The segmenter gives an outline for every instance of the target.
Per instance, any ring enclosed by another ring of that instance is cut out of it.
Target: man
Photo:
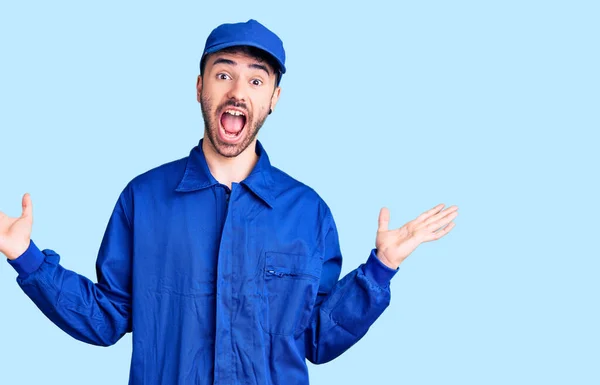
[[[245,23],[225,24],[214,29],[207,39],[196,86],[205,126],[204,136],[187,157],[163,165],[134,178],[121,193],[108,224],[96,261],[98,284],[61,266],[54,250],[40,250],[30,238],[33,218],[31,198],[24,194],[22,217],[10,218],[0,212],[0,250],[18,273],[18,284],[51,321],[74,338],[92,344],[106,346],[114,344],[127,332],[133,332],[133,349],[129,384],[308,384],[307,360],[318,364],[333,360],[358,341],[390,303],[389,285],[401,262],[421,243],[441,238],[452,229],[458,208],[438,205],[398,229],[388,230],[389,211],[381,209],[375,247],[364,263],[339,281],[342,260],[335,223],[329,208],[316,192],[273,166],[256,135],[269,114],[275,109],[280,93],[279,81],[286,71],[283,44],[275,34],[253,19]]]

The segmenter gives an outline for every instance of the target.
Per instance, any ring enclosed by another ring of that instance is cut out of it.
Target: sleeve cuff
[[[393,269],[387,266],[377,258],[376,253],[376,249],[373,249],[371,252],[367,261],[363,267],[363,271],[365,275],[370,279],[376,282],[381,286],[387,286],[393,277],[398,271],[400,269]]]
[[[20,256],[13,260],[7,260],[10,265],[18,272],[19,276],[24,277],[36,271],[40,267],[44,260],[45,256],[39,249],[31,239],[29,246],[25,252]]]

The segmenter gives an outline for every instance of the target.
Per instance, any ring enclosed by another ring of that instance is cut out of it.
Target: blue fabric
[[[25,277],[31,273],[37,270],[44,261],[44,254],[41,253],[39,249],[35,243],[31,240],[27,250],[18,258],[14,260],[7,260],[18,273],[21,278]]]
[[[391,279],[397,271],[386,266],[377,259],[374,249],[367,255],[366,262],[339,280],[342,259],[336,227],[330,209],[315,191],[272,166],[260,142],[255,146],[259,159],[250,175],[240,183],[233,183],[231,189],[218,183],[209,172],[200,142],[187,157],[158,167],[134,178],[120,194],[104,235],[97,258],[97,283],[62,267],[58,253],[48,249],[41,251],[32,240],[25,254],[10,263],[18,272],[17,282],[49,319],[74,338],[92,344],[106,346],[116,343],[124,334],[133,331],[133,349],[129,384],[309,384],[306,360],[319,364],[336,358],[360,339],[389,304]]]
[[[214,52],[233,46],[252,46],[263,50],[272,56],[278,63],[282,74],[286,73],[285,60],[285,52],[282,41],[278,36],[256,20],[251,19],[246,22],[234,23],[228,23],[220,25],[213,30],[207,39],[202,57]],[[202,66],[202,60],[200,66]]]

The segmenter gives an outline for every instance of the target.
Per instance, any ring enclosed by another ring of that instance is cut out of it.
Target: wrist
[[[13,261],[17,259],[25,253],[29,247],[30,241],[29,239],[28,241],[10,249],[5,252],[6,257],[10,260]]]
[[[398,269],[401,262],[395,263],[389,260],[381,250],[377,249],[376,255],[377,257],[383,264],[392,269]]]
[[[362,268],[364,275],[372,281],[377,283],[380,287],[384,287],[388,286],[390,282],[393,277],[399,270],[398,268],[392,268],[386,264],[381,261],[377,256],[377,249],[372,249],[367,261]]]

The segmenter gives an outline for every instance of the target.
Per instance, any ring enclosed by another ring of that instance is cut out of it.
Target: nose
[[[231,85],[227,94],[229,99],[233,99],[242,102],[246,102],[246,85],[243,80],[237,78],[230,82]]]

